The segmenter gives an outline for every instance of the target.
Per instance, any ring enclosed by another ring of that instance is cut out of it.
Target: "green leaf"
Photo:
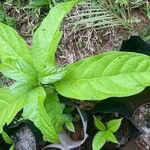
[[[52,118],[49,117],[44,107],[44,101],[46,97],[46,94],[43,88],[41,87],[36,87],[38,88],[34,89],[29,93],[28,98],[28,103],[24,108],[23,112],[23,116],[25,119],[29,119],[29,120],[33,121],[36,127],[39,128],[43,135],[43,139],[46,141],[50,142],[55,143],[59,142],[58,135],[58,134],[55,129],[52,119]]]
[[[66,15],[68,13],[69,13],[72,8],[79,0],[72,0],[72,1],[64,3],[61,3],[57,5],[53,8],[51,10],[47,16],[43,21],[40,27],[38,28],[33,37],[33,50],[32,50],[34,58],[34,63],[37,69],[40,70],[44,68],[47,63],[50,64],[55,64],[55,53],[58,46],[58,44],[62,36],[62,32],[60,30],[60,26],[63,19]]]
[[[11,138],[9,137],[7,133],[3,131],[2,134],[2,136],[4,140],[7,144],[13,144],[13,142]]]
[[[33,62],[31,53],[30,52],[29,48],[25,41],[21,38],[15,30],[7,25],[6,25],[2,23],[0,23],[0,57],[4,57],[16,59],[24,61],[32,66],[33,66]]]
[[[133,95],[138,93],[145,89],[145,87],[150,86],[150,57],[146,55],[136,53],[126,52],[119,52],[109,52],[87,58],[79,61],[75,63],[71,64],[66,67],[66,74],[64,78],[59,81],[55,83],[55,87],[58,93],[66,97],[73,98],[81,100],[101,100],[105,99],[109,97],[121,97]]]
[[[35,8],[40,7],[45,5],[49,5],[51,1],[52,0],[33,0],[33,1],[29,3],[26,7],[29,8]]]
[[[3,6],[1,2],[0,3],[0,22],[3,21],[5,15]]]
[[[59,102],[59,100],[57,96],[58,95],[52,94],[48,94],[44,104],[45,104],[45,109],[54,126],[56,131],[57,131],[58,134],[62,129],[62,125],[66,123],[66,121],[67,123],[69,118],[64,114],[63,115],[63,110],[65,106]]]
[[[108,131],[105,132],[106,140],[117,144],[118,144],[118,142],[115,136],[112,132]]]
[[[103,132],[99,131],[94,137],[92,144],[92,146],[93,150],[100,150],[104,145],[106,141],[106,139],[105,132]]]
[[[65,124],[68,130],[72,132],[75,132],[75,128],[73,123],[71,122],[72,121],[68,122]]]
[[[59,80],[64,77],[65,73],[65,70],[63,68],[53,67],[47,67],[41,71],[39,75],[40,81],[42,84],[48,84],[53,83]]]
[[[121,127],[122,118],[120,119],[115,119],[108,122],[106,124],[108,130],[114,133],[115,132],[119,129],[120,125]]]
[[[23,61],[19,60],[14,60],[9,58],[5,59],[6,58],[2,59],[2,63],[0,67],[0,71],[7,77],[15,80],[18,81],[36,80],[37,76],[37,72],[28,64]]]
[[[10,92],[13,96],[14,94],[18,97],[22,97],[20,96],[28,94],[28,92],[29,92],[34,88],[35,88],[34,82],[33,81],[29,81],[23,82],[24,81],[21,82],[20,80],[19,82],[15,82],[14,84],[9,87],[10,91]]]
[[[147,16],[150,21],[150,9],[147,13]]]
[[[14,96],[15,95],[10,94],[9,90],[5,88],[1,88],[0,91],[0,132],[1,134],[3,130],[3,126],[6,124],[8,125],[14,118],[18,112],[22,109],[25,103],[25,98],[24,96],[20,97],[19,98]]]
[[[94,116],[94,121],[95,125],[98,129],[102,131],[106,131],[106,128],[104,124],[102,124],[104,123],[99,120],[101,119],[99,119]]]
[[[13,144],[9,149],[10,150],[14,150],[15,149]]]

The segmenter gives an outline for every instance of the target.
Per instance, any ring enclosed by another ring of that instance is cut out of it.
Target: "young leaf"
[[[61,3],[57,5],[53,8],[52,9],[47,16],[43,21],[40,27],[38,28],[33,37],[33,49],[34,63],[37,69],[39,70],[43,69],[46,64],[55,64],[55,53],[59,42],[62,36],[62,32],[60,30],[60,26],[63,19],[66,15],[68,13],[69,13],[72,8],[79,0],[73,0],[65,3]]]
[[[3,131],[2,134],[3,140],[8,144],[13,144],[13,141],[12,140],[7,133]]]
[[[14,60],[9,58],[4,60],[2,58],[2,63],[0,67],[0,71],[7,77],[15,80],[18,81],[36,80],[37,76],[37,73],[30,65],[23,61],[19,60]]]
[[[115,136],[112,132],[108,130],[108,131],[105,132],[106,140],[114,143],[118,144],[118,142]]]
[[[14,146],[13,141],[6,132],[3,131],[2,134],[3,140],[8,144],[12,144],[12,146],[8,149],[10,150],[14,150]]]
[[[98,129],[102,131],[106,131],[106,128],[104,124],[102,124],[104,123],[99,120],[101,119],[99,119],[94,116],[94,121],[95,125]]]
[[[33,66],[32,54],[31,56],[29,49],[29,48],[25,41],[21,38],[15,30],[7,25],[0,23],[0,57],[5,57],[12,58],[20,60],[23,60],[28,63],[32,66]]]
[[[14,96],[15,95],[10,94],[9,90],[5,88],[1,88],[0,91],[0,133],[2,133],[3,129],[3,127],[6,123],[8,125],[14,118],[17,113],[22,109],[25,103],[25,98],[24,96],[20,97],[19,98]]]
[[[3,21],[5,16],[5,12],[3,6],[3,5],[0,1],[0,22],[2,22]]]
[[[106,139],[105,132],[103,132],[99,131],[94,137],[92,144],[92,146],[93,150],[100,150],[104,145],[106,141]]]
[[[59,142],[58,135],[58,134],[55,129],[54,125],[51,119],[48,115],[44,107],[44,101],[46,97],[46,94],[43,88],[41,87],[36,87],[38,88],[34,89],[29,93],[28,98],[29,103],[25,106],[23,112],[23,116],[25,119],[29,119],[29,120],[33,121],[36,127],[39,128],[43,135],[44,140],[47,141],[54,143],[55,143]]]
[[[65,124],[68,130],[72,132],[75,132],[75,128],[72,122],[70,122],[72,121],[68,122]]]
[[[55,83],[55,87],[58,93],[66,97],[73,98],[81,100],[100,100],[105,99],[109,97],[120,97],[133,95],[138,93],[142,91],[145,87],[150,86],[150,57],[142,54],[127,52],[119,52],[109,52],[95,56],[90,57],[75,63],[71,64],[66,67],[66,74],[64,78]]]
[[[11,150],[15,150],[14,145],[13,145],[8,149]]]
[[[9,87],[10,91],[10,92],[13,96],[14,93],[17,97],[21,97],[23,95],[27,95],[29,91],[30,92],[35,86],[33,81],[28,81],[24,82],[18,81],[20,82],[15,82],[14,84]]]
[[[63,68],[53,67],[47,67],[41,71],[39,75],[40,81],[42,84],[48,84],[53,83],[59,80],[64,77],[65,73],[65,70]]]
[[[35,8],[40,7],[45,5],[49,5],[51,2],[51,0],[34,0],[32,1],[25,7],[30,8]]]
[[[86,132],[87,132],[87,119],[85,115],[83,110],[78,109],[78,111],[80,115],[82,122],[83,128],[83,132],[84,138],[81,140],[77,141],[73,141],[64,129],[59,135],[59,139],[60,137],[61,144],[50,144],[42,148],[42,150],[45,150],[49,148],[58,148],[62,150],[68,150],[73,149],[77,147],[78,147],[84,143],[88,136]]]
[[[57,95],[52,94],[48,94],[46,99],[44,103],[45,109],[54,126],[56,131],[57,131],[58,134],[62,129],[62,125],[69,121],[67,117],[67,115],[66,117],[63,113],[63,110],[65,106],[59,102],[59,100],[57,96]]]
[[[121,124],[122,120],[122,118],[120,119],[115,119],[108,122],[106,124],[108,130],[114,133],[115,132],[118,130]]]

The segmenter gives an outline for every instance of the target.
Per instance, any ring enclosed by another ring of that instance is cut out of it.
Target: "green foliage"
[[[79,4],[79,10],[76,14],[74,14],[69,18],[71,18],[70,22],[69,27],[71,26],[75,31],[77,30],[81,30],[87,28],[94,27],[100,29],[105,29],[111,27],[116,27],[120,26],[128,29],[132,29],[133,26],[141,21],[140,18],[138,18],[132,15],[135,8],[141,7],[143,5],[144,8],[146,6],[144,1],[142,0],[117,0],[91,0],[89,1],[83,2]],[[80,9],[81,7],[82,9],[81,11]]]
[[[2,3],[0,3],[0,22],[4,20],[5,12],[4,14],[4,9]]]
[[[59,80],[63,77],[65,72],[64,69],[59,68],[54,65],[55,58],[54,57],[57,46],[62,34],[60,30],[60,25],[62,20],[65,16],[78,1],[79,0],[74,0],[69,2],[60,4],[53,8],[48,15],[43,21],[41,25],[37,30],[34,35],[33,40],[33,47],[31,48],[27,45],[25,41],[19,36],[17,32],[10,27],[4,24],[0,23],[0,56],[1,62],[0,71],[6,76],[17,81],[11,86],[7,88],[0,88],[0,133],[2,133],[4,125],[10,123],[21,109],[23,109],[23,115],[24,119],[30,119],[41,131],[43,135],[44,140],[55,143],[59,143],[58,133],[62,130],[62,125],[67,123],[71,120],[67,115],[63,114],[63,110],[64,106],[59,101],[57,97],[56,92],[52,91],[48,91],[47,84],[52,83]],[[48,92],[55,92],[52,94]]]
[[[14,25],[16,22],[16,20],[14,18],[10,17],[5,13],[4,6],[4,2],[0,2],[0,22],[6,23],[7,25],[14,26]],[[12,3],[12,2],[7,1],[6,4],[7,2]]]
[[[106,141],[106,137],[104,132],[100,131],[94,136],[94,138],[92,144],[92,146],[93,150],[97,150],[101,149],[104,145]]]
[[[60,28],[61,22],[64,17],[71,9],[74,4],[69,2],[68,2],[54,7],[43,21],[40,27],[38,28],[33,37],[33,46],[32,51],[34,62],[35,67],[39,70],[44,69],[45,66],[48,65],[55,65],[55,53],[59,42],[62,36],[62,31],[60,31]],[[49,26],[50,28],[47,27]]]
[[[10,93],[8,89],[4,88],[1,88],[0,91],[0,117],[1,115],[0,120],[0,132],[1,134],[3,130],[3,126],[6,124],[8,125],[14,118],[17,113],[22,109],[25,104],[25,95],[20,96],[22,97],[17,97]]]
[[[39,7],[47,5],[50,5],[51,1],[52,0],[33,0],[29,3],[28,7],[33,7],[31,8],[35,7]]]
[[[40,129],[43,134],[43,137],[45,141],[49,141],[55,143],[55,142],[59,142],[57,133],[58,133],[55,129],[55,127],[51,117],[49,117],[47,112],[46,111],[44,107],[44,101],[46,97],[46,94],[43,88],[42,87],[38,87],[38,88],[32,90],[28,95],[28,103],[24,108],[23,117],[26,119],[28,119],[34,122],[35,125]],[[51,111],[53,111],[52,109]]]
[[[66,68],[66,73],[65,77],[60,80],[56,82],[55,87],[58,92],[59,93],[64,96],[82,100],[100,100],[105,99],[109,97],[117,97],[128,96],[133,95],[142,91],[145,87],[150,85],[150,67],[149,69],[150,63],[150,57],[142,54],[125,52],[119,52],[109,52],[99,55],[90,57],[69,65]],[[79,89],[80,86],[80,91]]]
[[[150,3],[148,1],[147,3],[147,16],[150,21]]]
[[[104,131],[106,130],[106,128],[104,124],[99,120],[101,119],[99,119],[94,116],[94,121],[95,125],[99,130]]]
[[[122,119],[116,119],[112,120],[106,123],[107,129],[108,129],[112,132],[116,132],[119,128],[121,124]]]
[[[11,140],[7,133],[3,131],[2,134],[2,136],[4,140],[7,144],[13,144],[12,138]]]
[[[115,119],[110,121],[105,124],[101,121],[98,118],[94,117],[94,121],[95,125],[99,131],[96,134],[93,139],[92,146],[93,150],[98,150],[102,148],[107,141],[110,142],[112,142],[118,144],[118,142],[114,134],[119,128],[121,124],[122,118],[120,119]]]
[[[71,122],[67,122],[66,125],[67,129],[72,132],[75,132],[75,128],[72,122],[70,121]]]
[[[8,135],[7,133],[3,131],[2,134],[2,136],[4,140],[7,144],[12,144],[10,148],[8,149],[10,150],[14,150],[14,145],[12,140]]]

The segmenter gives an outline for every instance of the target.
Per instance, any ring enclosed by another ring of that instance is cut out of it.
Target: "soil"
[[[137,143],[145,150],[149,150],[150,148],[150,104],[148,103],[149,104],[145,104],[138,108],[133,115],[133,120],[138,129],[141,131],[141,135],[140,136],[137,140]]]

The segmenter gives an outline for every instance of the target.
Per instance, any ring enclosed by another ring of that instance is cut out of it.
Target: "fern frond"
[[[69,18],[71,21],[69,24],[69,26],[73,28],[76,32],[76,30],[80,30],[91,27],[95,27],[101,29],[107,28],[110,27],[123,26],[126,28],[131,27],[134,22],[138,22],[139,20],[134,19],[131,17],[130,19],[130,16],[131,4],[123,5],[121,5],[115,2],[115,0],[104,0],[102,1],[98,0],[94,0],[96,1],[83,2],[78,5],[76,9],[77,9],[75,14],[71,15],[71,17]],[[135,7],[135,0],[133,0],[132,6]]]

